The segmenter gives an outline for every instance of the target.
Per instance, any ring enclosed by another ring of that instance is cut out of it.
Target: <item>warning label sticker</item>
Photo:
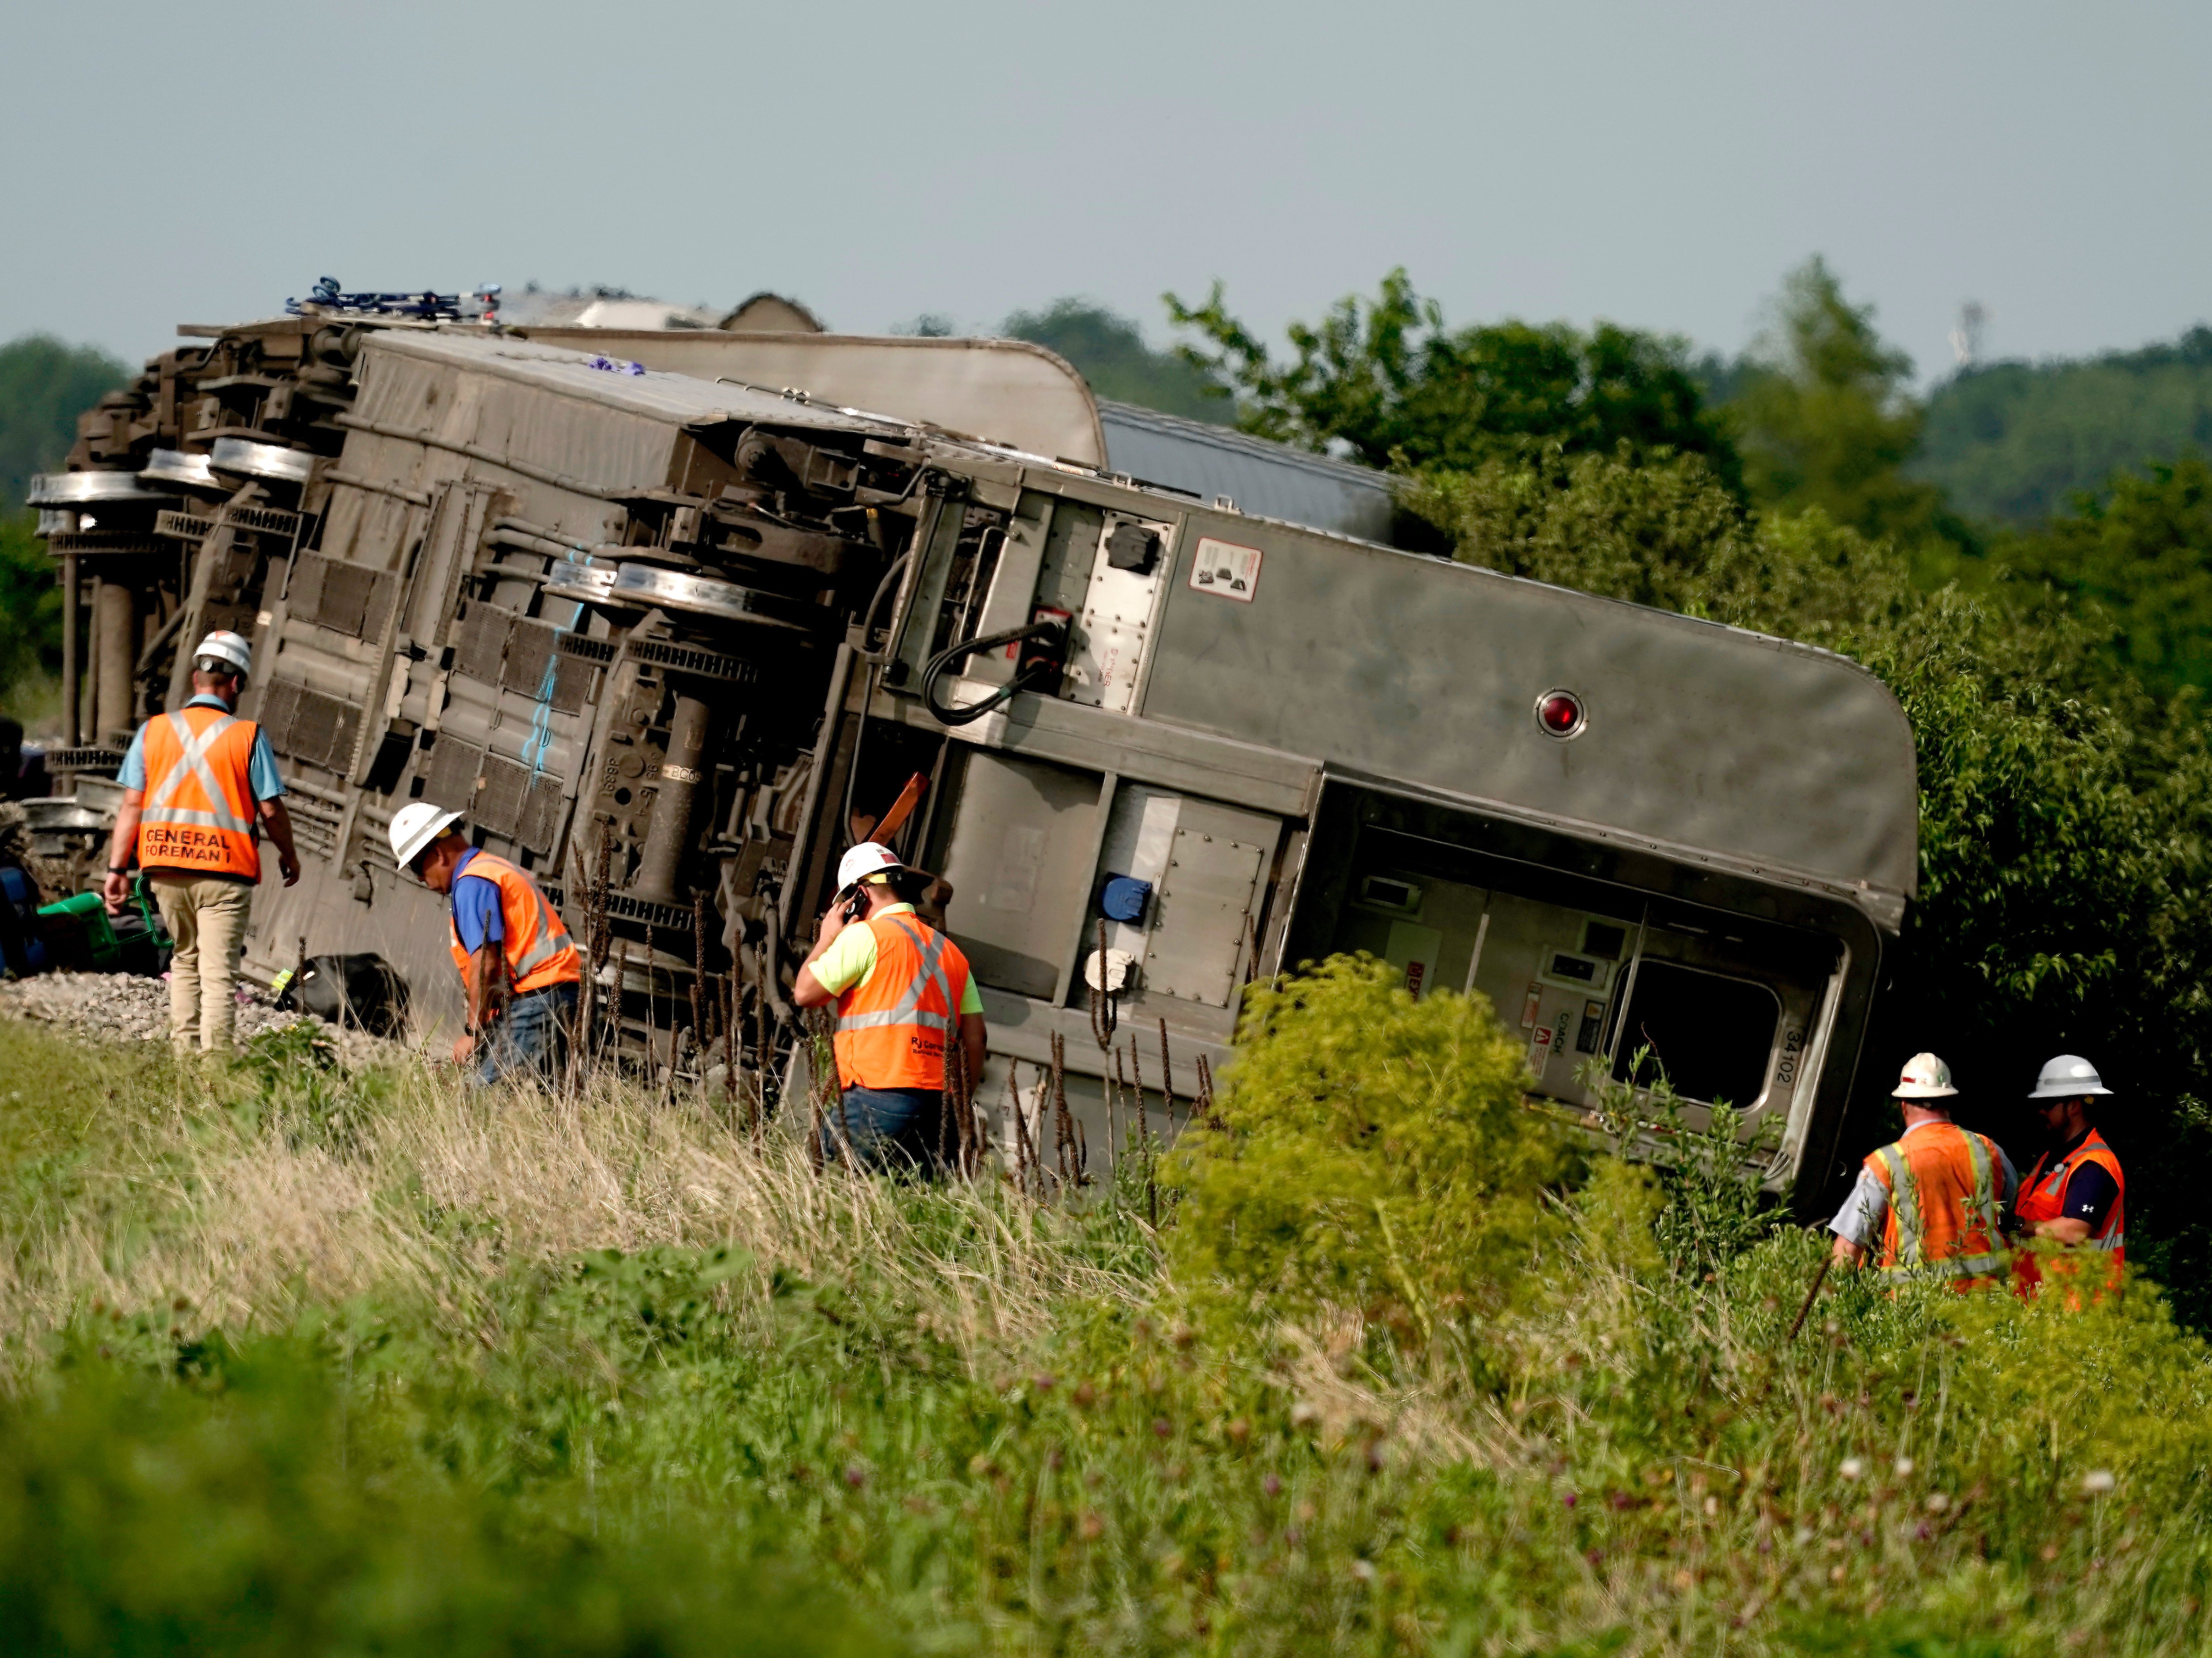
[[[1260,549],[1202,537],[1197,543],[1192,570],[1187,585],[1194,590],[1248,603],[1255,598],[1263,555]]]

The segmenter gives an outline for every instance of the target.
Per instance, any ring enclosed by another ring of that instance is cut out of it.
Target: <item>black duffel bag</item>
[[[371,953],[317,956],[310,957],[286,992],[286,999],[312,1015],[343,1027],[359,1029],[380,1037],[395,1036],[405,1024],[410,995],[405,980],[380,956]]]

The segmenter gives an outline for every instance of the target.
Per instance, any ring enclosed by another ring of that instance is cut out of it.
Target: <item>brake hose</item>
[[[1034,669],[1018,671],[1012,680],[980,702],[952,709],[939,705],[933,695],[937,680],[954,662],[973,653],[1032,638],[1064,634],[1066,623],[1056,620],[1048,620],[954,644],[931,659],[923,671],[921,691],[927,709],[942,725],[955,726],[966,725],[1004,706],[1038,676]]]

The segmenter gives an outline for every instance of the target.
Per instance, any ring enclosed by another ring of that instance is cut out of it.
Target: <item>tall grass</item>
[[[786,1131],[751,1142],[696,1096],[671,1102],[605,1074],[574,1096],[467,1090],[435,1072],[414,1068],[347,1077],[319,1062],[306,1026],[264,1043],[248,1064],[222,1072],[119,1050],[87,1051],[5,1030],[13,1075],[70,1075],[69,1082],[5,1101],[21,1149],[12,1199],[0,1200],[12,1244],[0,1266],[0,1332],[9,1370],[19,1382],[50,1340],[91,1308],[135,1309],[183,1300],[197,1327],[280,1330],[315,1309],[378,1296],[422,1304],[463,1329],[495,1284],[592,1252],[734,1247],[751,1258],[732,1304],[751,1305],[781,1274],[838,1278],[861,1271],[893,1292],[927,1302],[933,1322],[971,1358],[987,1344],[1023,1340],[1046,1326],[1055,1301],[1115,1293],[1130,1282],[1044,1236],[1053,1221],[1036,1210],[957,1192],[923,1203],[890,1183],[812,1172],[803,1143]]]
[[[0,1559],[39,1540],[69,1570],[0,1572],[0,1618],[76,1644],[680,1650],[707,1644],[961,1651],[2203,1652],[2212,1555],[2212,1363],[2144,1285],[2087,1311],[1845,1283],[1786,1341],[1821,1240],[1773,1224],[1714,1174],[1671,1187],[1602,1157],[1517,1145],[1541,1120],[1497,1108],[1480,1003],[1400,1001],[1346,969],[1275,1008],[1178,1163],[1201,1202],[1153,1230],[1109,1192],[1077,1210],[1038,1206],[992,1180],[936,1188],[817,1172],[781,1130],[755,1144],[707,1102],[643,1097],[606,1082],[580,1100],[463,1093],[430,1072],[342,1075],[293,1046],[215,1073],[0,1028]],[[1345,1020],[1364,1021],[1466,1157],[1548,1217],[1486,1236],[1463,1282],[1439,1236],[1407,1254],[1396,1217],[1459,1217],[1479,1193],[1421,1152],[1421,1112],[1370,1118],[1330,1105],[1324,1054],[1354,1100],[1388,1103],[1346,1064]],[[1398,1259],[1319,1262],[1278,1224],[1307,1193],[1292,1147],[1255,1135],[1267,1089],[1288,1078],[1328,1144],[1310,1167],[1393,1224],[1340,1228],[1346,1251],[1401,1246]],[[1269,1230],[1248,1248],[1190,1248],[1178,1228],[1243,1224],[1242,1166]]]

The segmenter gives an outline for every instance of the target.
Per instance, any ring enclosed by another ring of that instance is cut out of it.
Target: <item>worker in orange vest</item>
[[[965,957],[951,939],[922,922],[915,907],[929,878],[903,867],[888,847],[865,841],[846,853],[838,868],[838,897],[822,920],[816,944],[797,975],[793,999],[803,1007],[836,1003],[834,1050],[842,1090],[836,1121],[827,1127],[824,1151],[836,1156],[840,1140],[848,1141],[857,1159],[876,1171],[931,1166],[939,1144],[948,1042],[956,1036],[970,1089],[981,1074],[988,1038],[981,998]]]
[[[230,1048],[235,1028],[234,973],[261,867],[258,836],[264,827],[277,850],[283,885],[295,885],[301,875],[276,760],[261,727],[234,714],[251,671],[251,646],[235,632],[216,631],[200,641],[192,659],[192,695],[182,708],[155,716],[135,734],[118,776],[125,793],[112,837],[103,898],[108,910],[120,914],[128,899],[131,860],[143,870],[173,946],[170,969],[171,1040],[181,1051],[196,1042],[202,1053]]]
[[[452,1050],[454,1064],[476,1063],[475,1080],[486,1085],[512,1076],[550,1081],[564,1066],[580,995],[582,959],[550,902],[528,874],[504,859],[475,847],[455,827],[463,815],[426,802],[412,802],[394,814],[388,832],[395,861],[449,900],[450,949],[465,991],[465,1023]]]
[[[2014,1205],[2014,1236],[2024,1242],[2047,1241],[2044,1249],[2025,1249],[2014,1258],[2014,1285],[2022,1297],[2033,1297],[2044,1278],[2074,1280],[2080,1263],[2063,1254],[2052,1257],[2051,1247],[2102,1252],[2108,1257],[2103,1290],[2119,1290],[2124,1261],[2124,1177],[2117,1156],[2091,1121],[2098,1100],[2112,1096],[2093,1065],[2079,1055],[2060,1054],[2045,1065],[2029,1099],[2039,1110],[2052,1145],[2038,1158]],[[2069,1283],[2067,1304],[2079,1309],[2079,1290]]]
[[[1876,1269],[1889,1278],[1934,1277],[1962,1291],[2001,1279],[2008,1271],[2000,1218],[2019,1187],[2015,1171],[2002,1149],[1986,1137],[1960,1128],[1951,1121],[1948,1101],[1957,1094],[1948,1067],[1933,1053],[1921,1053],[1907,1062],[1893,1091],[1906,1125],[1903,1137],[1868,1156],[1850,1194],[1831,1224],[1837,1264],[1855,1268],[1873,1254]]]

